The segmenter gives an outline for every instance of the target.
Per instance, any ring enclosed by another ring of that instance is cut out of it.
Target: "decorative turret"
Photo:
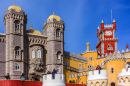
[[[99,34],[100,29],[98,25],[97,33],[97,37],[101,36]]]
[[[104,23],[102,19],[101,26],[101,30],[104,30]]]
[[[127,43],[126,48],[126,52],[129,52],[129,45]]]
[[[130,84],[130,68],[126,69],[122,69],[122,72],[118,74],[117,79],[118,77],[117,85],[120,86],[129,86]]]
[[[113,21],[113,29],[116,29],[116,23],[114,18]]]

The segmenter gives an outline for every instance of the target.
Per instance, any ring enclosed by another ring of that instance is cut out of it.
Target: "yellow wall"
[[[89,61],[89,57],[91,57],[92,56],[94,61],[95,60],[96,60],[98,56],[98,53],[96,52],[88,52],[84,54],[79,54],[82,56],[87,58],[87,61]]]

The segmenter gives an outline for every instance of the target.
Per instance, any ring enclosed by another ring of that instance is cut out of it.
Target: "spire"
[[[53,14],[54,16],[54,11]]]
[[[103,19],[101,23],[105,23],[103,21]]]
[[[115,22],[115,19],[113,19],[113,22]]]
[[[16,7],[16,3],[15,1],[15,5]]]
[[[30,29],[34,29],[32,27],[32,21],[31,24]]]
[[[98,25],[98,29],[101,29],[99,27]]]

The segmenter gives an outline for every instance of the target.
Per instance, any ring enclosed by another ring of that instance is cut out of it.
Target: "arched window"
[[[60,29],[56,30],[56,37],[59,37],[60,35],[60,31],[58,30]]]
[[[35,51],[33,49],[32,54],[32,58],[35,58]]]
[[[20,68],[19,64],[15,63],[15,70],[19,70]]]
[[[14,25],[15,24],[14,26],[16,30],[19,29],[20,29],[19,21],[15,21]]]
[[[37,58],[41,58],[41,50],[38,49],[36,53],[37,57]]]
[[[15,49],[15,55],[20,55],[19,49]]]
[[[114,73],[114,68],[111,68],[111,73]]]
[[[61,57],[60,53],[58,51],[57,55],[57,59],[60,59]]]

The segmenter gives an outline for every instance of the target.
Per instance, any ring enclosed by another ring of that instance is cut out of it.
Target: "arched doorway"
[[[112,81],[111,86],[115,86],[115,83],[113,82]]]

